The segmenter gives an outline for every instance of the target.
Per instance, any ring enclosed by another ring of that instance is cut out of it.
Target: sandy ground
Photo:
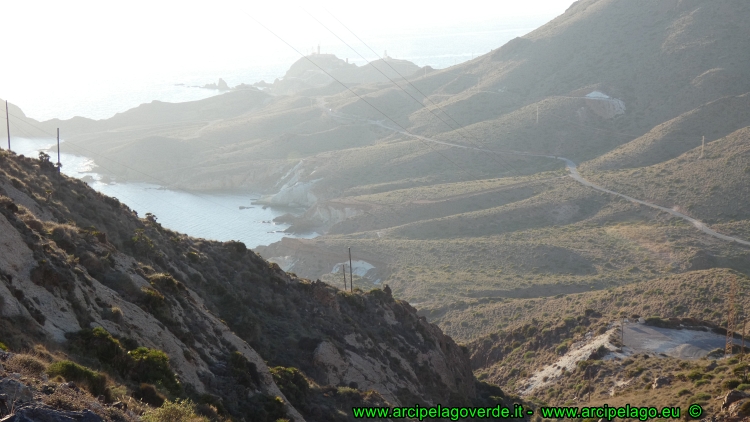
[[[562,367],[569,371],[574,370],[578,361],[588,359],[592,353],[602,345],[611,351],[606,357],[611,358],[617,356],[621,357],[625,355],[615,352],[616,348],[610,341],[610,337],[616,333],[619,333],[619,325],[611,327],[608,331],[601,335],[594,337],[588,334],[585,340],[580,341],[571,345],[569,351],[553,364],[546,366],[541,370],[532,375],[525,384],[519,390],[520,395],[527,395],[539,388],[554,383],[562,374]]]
[[[611,351],[603,359],[623,358],[638,353],[662,354],[683,359],[699,359],[716,349],[723,349],[725,345],[725,336],[706,331],[669,329],[650,326],[634,322],[624,323],[624,348],[619,349],[610,342],[611,337],[620,335],[620,322],[614,322],[606,333],[598,336],[587,335],[585,339],[572,345],[567,353],[559,358],[555,363],[546,366],[532,375],[517,391],[522,395],[527,395],[539,388],[554,383],[556,379],[561,377],[563,367],[568,371],[574,370],[578,361],[588,359],[592,352],[603,346]]]

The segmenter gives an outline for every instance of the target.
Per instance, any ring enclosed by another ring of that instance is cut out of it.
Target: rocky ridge
[[[161,388],[169,397],[216,397],[229,416],[242,414],[264,396],[284,403],[280,413],[293,420],[327,420],[334,408],[343,408],[338,417],[346,421],[346,405],[363,400],[396,404],[472,403],[478,396],[467,353],[405,302],[396,300],[383,290],[344,292],[321,282],[312,282],[284,272],[237,242],[220,243],[190,238],[163,228],[152,214],[141,218],[115,199],[100,195],[78,180],[60,177],[49,163],[3,152],[0,174],[0,295],[3,299],[0,339],[14,349],[41,343],[106,372],[111,365],[73,347],[92,332],[114,339],[122,350],[136,346],[165,352],[181,387],[177,393]],[[292,390],[279,374],[286,370],[299,373],[311,392],[306,397],[288,396]],[[351,389],[350,402],[334,402],[321,392],[345,388]],[[111,377],[133,388],[131,373],[109,371]]]

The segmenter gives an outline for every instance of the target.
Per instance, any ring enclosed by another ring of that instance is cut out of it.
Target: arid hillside
[[[96,193],[80,181],[59,176],[50,162],[17,156],[3,151],[0,157],[0,270],[3,315],[0,340],[13,351],[50,349],[52,353],[38,352],[27,359],[43,360],[37,372],[77,363],[103,380],[85,387],[94,397],[106,389],[105,404],[153,393],[152,407],[167,399],[191,398],[208,417],[223,418],[253,415],[250,420],[350,420],[350,407],[358,404],[443,403],[481,403],[492,388],[477,384],[469,365],[468,354],[412,308],[381,289],[347,292],[286,273],[237,242],[222,243],[195,239],[163,228],[151,213],[141,218],[117,200]],[[81,382],[80,372],[62,372],[62,380]],[[149,370],[141,365],[162,365]]]
[[[150,103],[103,121],[29,122],[41,128],[62,127],[68,148],[97,160],[99,170],[118,181],[146,181],[194,191],[244,190],[263,195],[257,205],[303,208],[276,220],[290,224],[289,232],[318,232],[316,239],[288,239],[247,252],[241,244],[195,240],[163,228],[154,216],[139,218],[122,205],[96,195],[80,183],[66,180],[57,188],[51,169],[33,160],[9,156],[4,195],[20,210],[3,212],[10,224],[42,250],[49,244],[65,269],[82,268],[91,278],[146,313],[150,302],[141,289],[154,289],[168,304],[174,295],[195,295],[212,314],[272,368],[296,368],[312,393],[287,402],[308,420],[320,420],[320,409],[343,409],[339,396],[390,403],[482,402],[490,387],[474,382],[474,375],[539,403],[621,402],[704,403],[713,414],[720,410],[707,397],[750,388],[740,362],[708,364],[705,351],[683,358],[618,344],[616,320],[635,315],[643,331],[667,328],[675,339],[690,330],[720,337],[726,323],[726,279],[737,276],[744,292],[750,272],[750,175],[748,102],[750,93],[750,3],[744,0],[580,0],[551,22],[482,56],[450,68],[435,70],[388,58],[360,68],[328,54],[302,57],[274,84],[247,85],[210,99],[181,104]],[[189,342],[213,342],[171,330],[196,362],[221,375]],[[353,253],[354,292],[340,291],[342,268],[349,268],[348,247]],[[648,395],[645,389],[663,374],[672,385]],[[174,305],[161,323],[168,328],[183,312]],[[168,290],[159,286],[164,273],[185,289]],[[104,246],[92,246],[94,233],[107,232]],[[98,322],[114,335],[124,336],[114,324]],[[117,252],[130,257],[127,265],[117,262]],[[68,320],[77,308],[65,302]],[[467,344],[459,347],[440,330]],[[224,356],[232,349],[212,343]]]

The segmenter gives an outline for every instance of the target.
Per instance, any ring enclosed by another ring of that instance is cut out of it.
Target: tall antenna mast
[[[353,283],[352,266],[351,249],[349,246],[348,250],[349,254],[350,268],[350,291],[354,292],[353,291]]]
[[[6,119],[7,131],[8,149],[10,152],[11,148],[10,134],[9,123],[8,102],[6,99],[5,103],[6,107]]]

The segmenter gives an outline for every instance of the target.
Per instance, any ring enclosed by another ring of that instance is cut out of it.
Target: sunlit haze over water
[[[173,2],[130,2],[117,4],[94,2],[14,2],[3,6],[6,15],[0,22],[6,34],[16,34],[6,48],[6,64],[0,68],[0,97],[22,108],[27,115],[39,120],[80,116],[101,119],[154,100],[177,102],[196,100],[216,95],[218,91],[189,87],[215,83],[222,77],[230,86],[280,78],[292,63],[320,46],[320,50],[361,65],[367,64],[358,54],[370,60],[379,58],[356,38],[362,39],[381,57],[386,50],[390,57],[412,61],[418,65],[445,68],[488,52],[513,38],[527,33],[563,12],[571,4],[570,0],[531,0],[524,2],[488,2],[469,1],[442,7],[433,2],[335,2],[267,4],[260,5],[244,2],[213,2],[200,5]],[[345,40],[356,52],[337,38]]]

